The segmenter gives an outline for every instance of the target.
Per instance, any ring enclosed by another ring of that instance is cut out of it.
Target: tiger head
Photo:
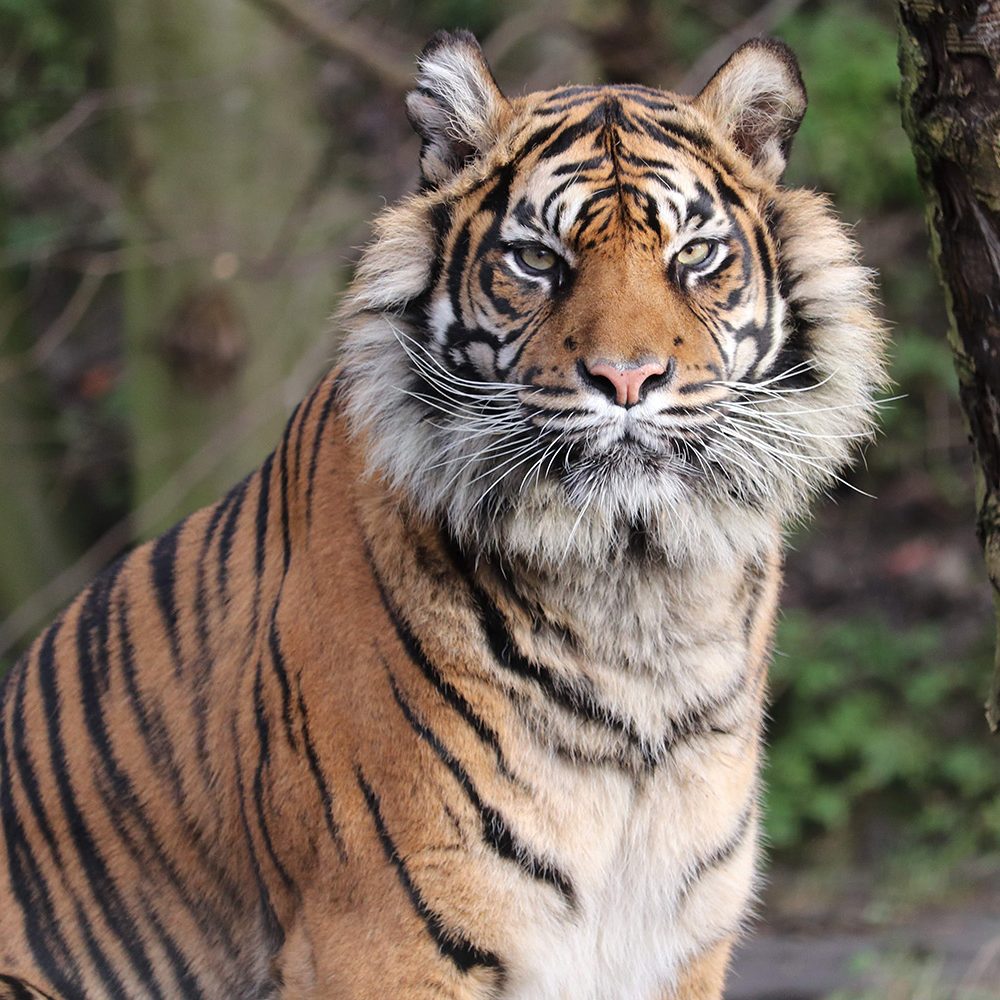
[[[760,537],[803,512],[811,494],[832,484],[856,441],[871,433],[875,391],[884,381],[882,328],[872,312],[871,278],[823,197],[780,186],[789,145],[806,109],[806,94],[794,55],[778,41],[756,40],[741,46],[694,99],[640,86],[569,86],[512,99],[503,96],[472,35],[441,33],[426,46],[407,112],[422,141],[420,191],[379,218],[344,311],[350,333],[344,345],[350,416],[372,466],[428,516],[444,519],[459,536],[542,560],[572,552],[594,559],[635,539],[666,552],[706,552]]]

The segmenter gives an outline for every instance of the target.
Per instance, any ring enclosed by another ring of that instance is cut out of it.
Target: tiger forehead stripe
[[[562,114],[558,122],[547,124],[523,137],[510,163],[517,166],[521,173],[578,151],[578,155],[553,167],[550,176],[559,181],[546,191],[540,205],[534,207],[524,195],[513,209],[513,218],[536,227],[539,219],[554,233],[576,224],[579,228],[578,238],[583,239],[591,225],[597,230],[590,235],[592,247],[610,226],[611,199],[631,200],[642,208],[627,222],[662,237],[661,207],[673,217],[672,228],[699,214],[706,222],[714,202],[705,186],[706,181],[716,190],[722,206],[730,210],[746,210],[746,204],[733,186],[732,173],[709,161],[704,151],[708,139],[678,119],[663,118],[666,107],[655,109],[661,113],[655,120],[648,115],[650,101],[642,99],[640,93],[626,88],[571,88],[575,115]],[[697,181],[698,195],[684,203],[666,196],[679,195],[678,163],[658,158],[651,160],[631,150],[625,137],[640,133],[682,153],[706,172],[705,182]],[[593,189],[569,220],[565,214],[565,199],[574,189],[589,186]]]

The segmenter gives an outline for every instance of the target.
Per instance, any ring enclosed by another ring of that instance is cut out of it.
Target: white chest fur
[[[530,627],[526,620],[513,630],[518,646],[537,663],[568,681],[584,677],[601,708],[639,734],[653,752],[645,764],[601,752],[605,745],[585,738],[602,727],[581,721],[526,684],[527,729],[515,743],[522,751],[510,763],[531,789],[502,805],[521,842],[564,874],[573,888],[572,906],[544,887],[511,882],[504,891],[497,948],[507,972],[504,1000],[666,1000],[688,962],[740,928],[752,896],[755,858],[759,704],[748,655],[743,565],[735,559],[711,574],[674,567],[658,576],[628,570],[591,575],[591,586],[561,587],[557,577],[531,595],[580,638],[575,645],[562,643],[558,632]]]
[[[739,737],[702,737],[655,774],[637,782],[623,774],[550,762],[538,771],[538,787],[550,794],[548,815],[535,817],[548,834],[544,839],[558,844],[557,856],[571,876],[577,893],[574,912],[558,912],[533,893],[504,950],[509,976],[504,997],[513,1000],[665,1000],[685,961],[738,928],[752,891],[754,855],[754,764]]]

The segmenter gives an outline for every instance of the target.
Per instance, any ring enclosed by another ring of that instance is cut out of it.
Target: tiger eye
[[[677,254],[675,259],[680,265],[688,267],[695,266],[705,262],[710,255],[714,245],[709,240],[695,240],[683,247]]]
[[[518,248],[514,253],[518,262],[529,270],[537,272],[551,272],[557,265],[560,259],[556,253],[541,245]]]

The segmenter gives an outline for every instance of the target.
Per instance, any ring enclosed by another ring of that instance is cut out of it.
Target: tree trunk
[[[991,730],[1000,730],[1000,161],[1000,0],[899,0],[903,123],[910,137],[926,202],[933,254],[943,286],[950,323],[949,335],[959,379],[961,401],[967,420],[976,473],[977,527],[998,614],[998,652],[986,710]]]
[[[327,152],[332,137],[317,108],[317,64],[295,38],[289,38],[246,0],[119,0],[115,8],[115,82],[127,92],[149,93],[149,103],[131,110],[123,123],[123,172],[129,203],[125,313],[127,400],[133,440],[135,505],[138,511],[136,529],[141,537],[157,533],[190,509],[215,499],[262,459],[298,399],[273,400],[273,390],[317,341],[328,335],[328,318],[343,280],[341,243],[357,212],[342,189],[332,188]],[[205,446],[214,448],[214,459],[191,472]],[[309,212],[301,210],[312,185],[321,187]],[[333,348],[329,344],[314,367],[317,377]]]

